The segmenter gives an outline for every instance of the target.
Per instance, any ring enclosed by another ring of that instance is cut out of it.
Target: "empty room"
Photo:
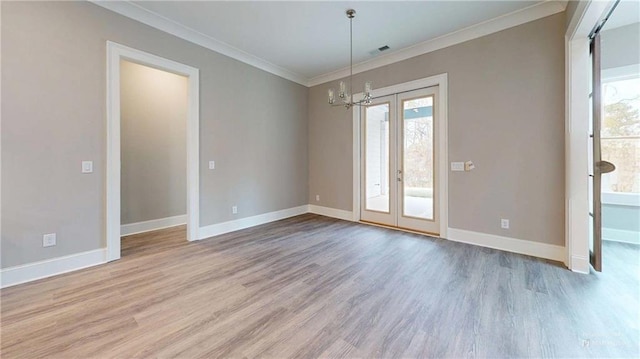
[[[640,2],[636,0],[512,1],[0,1],[0,357],[5,358],[389,358],[640,357]]]

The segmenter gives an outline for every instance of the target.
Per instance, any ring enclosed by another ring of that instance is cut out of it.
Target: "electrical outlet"
[[[56,233],[49,233],[51,234],[47,234],[43,235],[43,247],[48,247],[57,245],[56,244]]]
[[[317,194],[316,197],[316,201],[320,201],[320,195]]]
[[[501,219],[501,228],[504,229],[509,229],[509,220],[507,219]]]
[[[209,161],[209,169],[213,170],[214,168],[215,170],[215,161]]]
[[[237,206],[232,206],[232,214],[236,214],[238,213],[238,209]]]
[[[470,171],[474,169],[475,167],[475,166],[472,161],[466,161],[464,164],[464,170],[466,171]]]

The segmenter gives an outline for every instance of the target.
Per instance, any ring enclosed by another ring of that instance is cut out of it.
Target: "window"
[[[616,165],[616,170],[602,177],[602,191],[604,192],[640,194],[640,77],[632,78],[605,80],[603,84],[603,113],[601,139],[602,160],[608,161]]]

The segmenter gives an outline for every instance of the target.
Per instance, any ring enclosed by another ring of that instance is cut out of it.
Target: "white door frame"
[[[107,148],[106,191],[106,228],[107,260],[112,261],[120,258],[121,218],[121,159],[120,133],[120,63],[122,59],[181,75],[188,78],[188,96],[187,137],[187,237],[188,241],[198,240],[199,216],[199,70],[195,68],[107,40]]]
[[[597,1],[579,2],[565,34],[565,84],[566,88],[565,119],[565,214],[566,264],[568,268],[575,272],[586,273],[590,272],[589,253],[589,216],[588,171],[589,85],[589,74],[591,70],[589,59],[589,41],[588,36],[597,23],[604,17],[616,1]]]
[[[372,90],[372,97],[379,97],[434,86],[438,86],[438,103],[436,107],[438,112],[438,119],[440,126],[438,134],[440,141],[438,150],[440,154],[437,178],[440,184],[438,192],[440,197],[439,210],[440,221],[439,225],[441,238],[447,238],[448,218],[448,125],[447,109],[448,77],[447,73],[441,74],[383,88]],[[353,139],[353,221],[360,221],[360,204],[361,182],[360,167],[361,163],[360,156],[361,135],[360,122],[360,106],[354,106],[352,115]],[[362,99],[363,93],[353,95],[355,100]]]

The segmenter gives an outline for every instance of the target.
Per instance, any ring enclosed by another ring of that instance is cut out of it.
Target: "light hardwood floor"
[[[304,215],[194,243],[186,243],[184,226],[123,238],[123,259],[113,263],[2,290],[1,358],[176,357],[291,357],[304,358],[327,357],[639,357],[640,294],[637,247],[606,243],[604,274],[576,275],[554,262],[397,231],[313,215]]]

